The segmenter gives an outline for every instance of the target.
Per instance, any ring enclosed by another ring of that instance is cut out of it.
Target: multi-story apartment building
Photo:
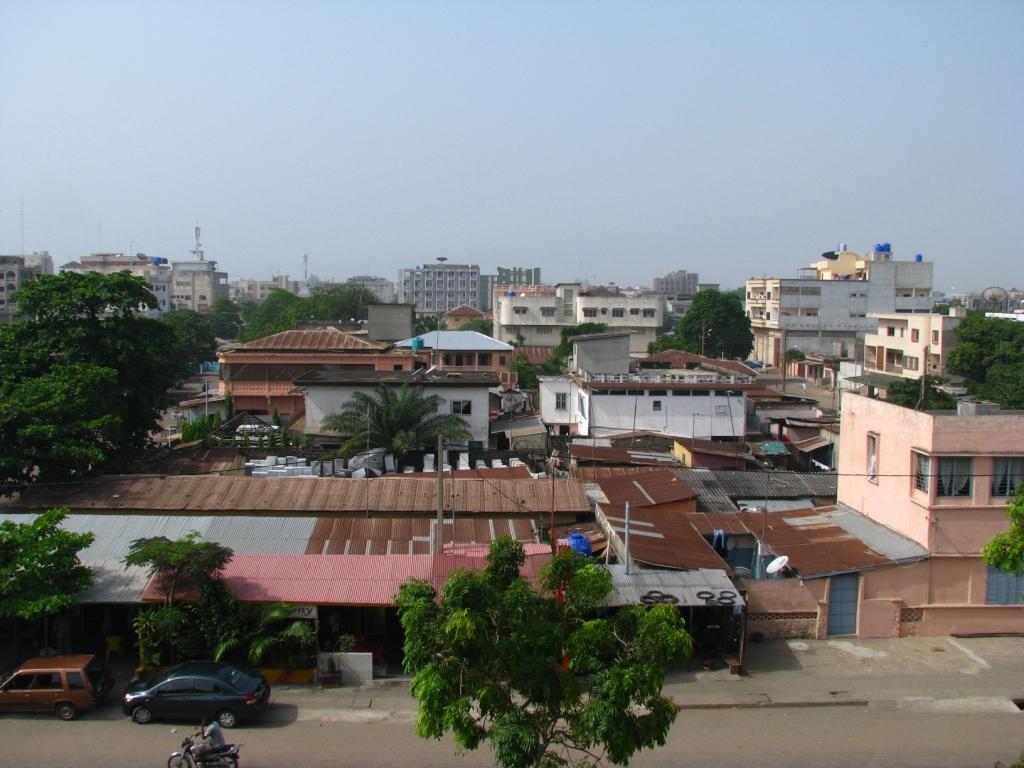
[[[480,272],[479,265],[439,263],[401,269],[398,277],[397,290],[399,303],[413,304],[418,312],[442,313],[464,304],[479,309]]]
[[[493,295],[495,286],[502,285],[532,286],[541,284],[541,267],[536,267],[498,267],[496,274],[480,274],[479,304],[478,308],[486,312],[493,310]]]
[[[539,398],[543,422],[553,434],[600,437],[641,430],[675,436],[738,439],[745,434],[746,390],[761,387],[752,383],[752,376],[703,370],[645,370],[630,372],[629,344],[631,334],[621,331],[575,337],[569,375],[539,378]]]
[[[389,304],[395,302],[395,284],[391,281],[383,277],[369,276],[354,276],[347,279],[346,283],[361,285],[374,294],[380,303]]]
[[[697,291],[699,277],[697,273],[691,273],[685,270],[678,270],[668,273],[665,277],[653,278],[653,288],[654,292],[662,295],[676,297],[692,297]]]
[[[268,280],[242,278],[229,282],[229,298],[233,301],[245,301],[259,303],[265,301],[271,292],[276,289],[284,290],[297,295],[300,288],[300,281],[291,280],[288,275],[276,275]]]
[[[532,293],[495,290],[494,337],[510,344],[521,338],[524,345],[555,346],[560,342],[560,328],[588,322],[606,323],[609,331],[630,331],[630,352],[646,352],[648,343],[654,340],[663,320],[664,300],[657,296],[630,297],[603,289],[594,291],[577,283],[566,283],[553,286],[536,286]]]
[[[981,549],[997,533],[1007,530],[1006,505],[1018,488],[1024,486],[1024,450],[1019,437],[1024,428],[1024,411],[1003,411],[991,404],[961,402],[958,411],[917,411],[880,400],[843,393],[838,501],[926,548],[930,557],[914,566],[850,575],[856,634],[862,637],[1024,632],[1024,575],[1010,575],[982,562]]]
[[[752,278],[746,281],[746,311],[751,320],[754,337],[754,357],[777,366],[788,348],[796,348],[805,353],[850,358],[860,356],[864,335],[877,330],[877,322],[869,313],[930,313],[932,308],[932,286],[933,264],[917,256],[914,261],[894,261],[888,243],[876,245],[872,252],[862,257],[840,245],[837,250],[822,254],[823,258],[801,270],[799,278]]]
[[[161,314],[173,308],[172,297],[172,269],[165,257],[150,257],[143,253],[128,255],[117,252],[91,254],[61,266],[59,271],[78,272],[96,272],[104,274],[110,274],[122,271],[126,271],[145,280],[158,303],[158,308],[148,314]]]
[[[869,317],[877,321],[877,330],[864,336],[864,369],[911,379],[918,379],[923,375],[945,377],[948,354],[956,347],[956,328],[966,314],[966,310],[954,306],[948,316],[935,313],[921,314],[870,313]]]
[[[52,260],[47,251],[25,255],[0,255],[0,322],[11,322],[17,310],[16,302],[13,295],[24,283],[38,274],[51,274],[53,270]]]
[[[172,292],[171,297],[172,307],[178,309],[188,309],[199,312],[203,312],[209,310],[217,298],[229,298],[228,276],[226,272],[218,271],[216,262],[202,259],[172,262]]]

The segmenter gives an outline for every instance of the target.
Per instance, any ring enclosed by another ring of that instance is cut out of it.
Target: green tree
[[[786,361],[789,362],[802,361],[806,359],[805,353],[801,350],[797,348],[790,348],[786,350],[784,357]]]
[[[440,434],[446,442],[466,441],[471,438],[468,423],[459,415],[448,413],[438,413],[444,403],[439,395],[425,395],[422,388],[404,384],[398,389],[382,385],[372,393],[355,392],[339,412],[326,416],[322,422],[323,428],[343,434],[348,438],[342,447],[346,452],[367,447],[385,447],[400,454],[409,451],[432,446]]]
[[[963,377],[965,386],[971,395],[995,402],[1006,408],[1024,408],[1024,324],[1001,318],[987,318],[978,312],[965,318],[956,328],[957,346],[949,355],[948,366],[949,372]]]
[[[937,377],[925,375],[922,380],[916,380],[902,379],[889,385],[886,394],[886,399],[898,405],[919,410],[941,410],[956,409],[957,399],[952,395],[937,388],[942,380]]]
[[[147,443],[167,402],[166,392],[177,372],[168,363],[168,350],[175,349],[175,334],[168,325],[142,315],[143,310],[157,308],[157,302],[142,279],[123,272],[108,275],[67,273],[40,276],[24,285],[16,294],[19,312],[15,322],[0,328],[0,403],[5,403],[0,416],[0,463],[5,469],[2,481],[59,480],[61,470],[71,473],[95,471],[131,461]],[[55,451],[63,455],[60,461],[27,464],[34,449],[44,439],[53,439]],[[62,437],[69,437],[70,446],[56,445]],[[20,445],[22,439],[29,443],[25,450]]]
[[[225,298],[219,298],[214,301],[207,318],[210,324],[210,329],[217,338],[228,339],[235,339],[239,337],[242,327],[242,315],[241,308],[237,303]]]
[[[998,534],[985,546],[982,552],[983,561],[1009,573],[1024,574],[1024,486],[1019,486],[1007,507],[1007,514],[1010,520],[1010,529],[1006,532]]]
[[[365,320],[368,315],[368,305],[380,303],[376,296],[364,286],[356,283],[347,283],[326,288],[316,288],[308,298],[301,301],[296,307],[297,321],[314,320],[326,321],[337,320]]]
[[[462,325],[459,330],[468,331],[474,331],[489,336],[493,336],[493,321],[485,319],[479,319],[470,321]]]
[[[173,350],[168,350],[168,359],[176,361],[178,376],[186,376],[197,371],[200,364],[214,358],[216,351],[216,338],[208,317],[190,310],[176,309],[166,313],[159,319],[173,330],[175,343]]]
[[[539,364],[531,364],[525,353],[516,351],[510,364],[510,371],[517,373],[518,387],[522,389],[537,389],[539,385],[538,376],[545,375],[557,375],[561,373],[562,367],[557,358],[553,357]]]
[[[659,349],[680,349],[714,358],[746,358],[753,346],[753,334],[741,300],[733,293],[726,293],[710,290],[700,292],[694,297],[691,307],[680,321],[673,337],[664,343]]]
[[[663,745],[678,712],[673,701],[660,693],[667,668],[688,658],[693,645],[674,606],[662,604],[652,607],[628,606],[610,615],[603,607],[612,589],[607,568],[569,552],[562,552],[546,567],[539,588],[518,574],[524,561],[523,545],[505,538],[493,542],[484,572],[455,570],[437,595],[430,583],[414,579],[401,587],[396,601],[404,634],[405,669],[413,676],[411,691],[419,703],[417,730],[421,737],[438,739],[452,731],[457,748],[471,750],[487,742],[501,768],[570,765],[578,757],[624,765],[638,750]]]
[[[0,522],[0,618],[12,618],[32,619],[49,615],[78,603],[79,593],[92,583],[92,571],[79,561],[79,553],[91,544],[94,538],[92,533],[74,533],[60,527],[69,512],[65,508],[48,510],[30,522],[18,523],[9,520]]]
[[[427,313],[418,313],[415,318],[414,333],[419,335],[433,331],[446,329],[446,322],[443,318],[439,318],[438,315]]]
[[[299,297],[282,289],[273,289],[262,304],[249,304],[241,306],[244,325],[238,339],[242,341],[249,341],[291,329],[295,327],[299,306],[301,302]]]
[[[213,578],[232,558],[233,552],[230,548],[214,542],[201,541],[198,531],[194,531],[174,541],[162,536],[137,539],[130,544],[128,554],[122,559],[125,567],[138,566],[148,568],[150,575],[158,579],[163,592],[166,606],[173,606],[177,588],[182,581],[187,581],[198,587]]]

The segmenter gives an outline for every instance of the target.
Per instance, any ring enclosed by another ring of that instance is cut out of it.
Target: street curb
[[[676,704],[677,711],[688,710],[753,709],[784,708],[804,708],[827,707],[860,706],[868,706],[870,701],[862,699],[852,700],[787,701],[745,702],[721,703]]]

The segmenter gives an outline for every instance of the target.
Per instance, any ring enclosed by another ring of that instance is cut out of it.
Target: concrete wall
[[[577,372],[604,373],[629,373],[630,336],[625,335],[601,338],[583,339],[573,343],[573,369]]]
[[[410,338],[414,335],[415,313],[415,307],[411,304],[374,304],[368,306],[367,334],[370,339],[384,341],[398,341]]]
[[[646,395],[657,385],[643,384],[645,395],[615,395],[584,393],[588,403],[588,416],[580,419],[581,434],[604,434],[617,431],[645,430],[686,437],[740,437],[744,434],[746,401],[745,396],[723,396],[719,391],[707,396],[676,396],[671,389],[664,395]],[[660,402],[662,410],[654,410],[654,402]]]

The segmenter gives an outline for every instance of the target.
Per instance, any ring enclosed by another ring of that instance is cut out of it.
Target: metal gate
[[[830,578],[828,624],[828,636],[856,634],[859,574],[847,574],[846,575],[834,576]]]

